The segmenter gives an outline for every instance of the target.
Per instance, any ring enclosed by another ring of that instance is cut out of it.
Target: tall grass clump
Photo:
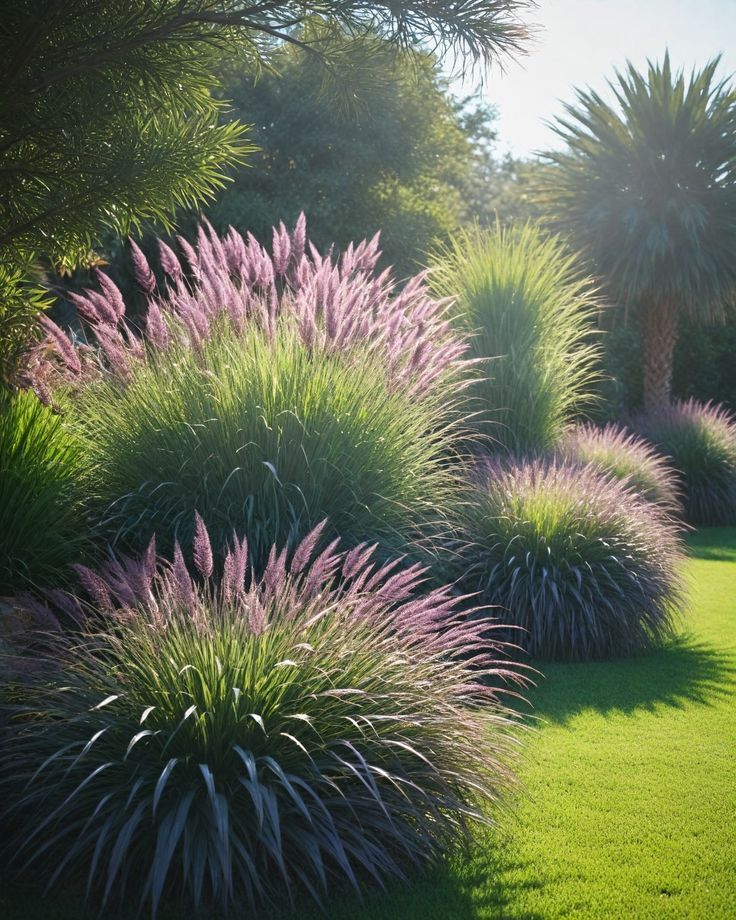
[[[665,509],[642,499],[624,483],[589,467],[537,460],[504,465],[487,464],[477,469],[466,512],[467,563],[466,578],[469,587],[479,590],[484,601],[501,607],[503,619],[521,628],[515,640],[533,656],[565,660],[579,660],[632,654],[671,636],[674,615],[680,602],[680,542]]]
[[[305,894],[318,898],[334,884],[380,882],[440,858],[468,833],[468,822],[483,821],[513,782],[514,714],[502,700],[525,682],[518,668],[497,660],[503,649],[487,635],[487,623],[465,617],[449,589],[422,590],[423,569],[373,563],[374,547],[360,546],[345,554],[332,543],[316,556],[319,527],[290,554],[274,549],[260,577],[247,564],[247,543],[234,540],[216,584],[211,545],[199,518],[194,550],[198,579],[191,579],[177,544],[173,564],[156,563],[153,545],[137,563],[125,558],[98,573],[79,568],[93,601],[91,629],[54,646],[53,662],[42,679],[22,684],[0,747],[0,778],[5,854],[18,871],[32,871],[51,886],[84,876],[97,903],[123,902],[156,911],[162,899],[184,900],[191,907],[256,907]]]
[[[79,453],[73,439],[63,427],[59,416],[41,403],[33,392],[22,391],[0,398],[0,595],[12,595],[30,586],[51,586],[64,579],[66,569],[81,553],[85,540],[82,493],[78,486],[80,471]]]
[[[686,520],[695,525],[730,525],[736,523],[736,418],[723,406],[689,399],[637,416],[631,424],[658,448],[677,471],[683,496]]]
[[[442,530],[443,509],[450,507],[458,487],[445,462],[457,447],[465,344],[448,326],[445,303],[429,298],[421,275],[399,290],[387,273],[376,277],[377,240],[349,249],[339,260],[306,250],[303,220],[291,235],[282,228],[274,232],[273,254],[232,231],[224,240],[203,228],[196,251],[182,240],[185,265],[162,243],[162,265],[167,278],[161,290],[140,251],[133,249],[139,283],[149,296],[142,339],[125,320],[122,298],[106,276],[100,275],[101,288],[75,300],[97,347],[72,350],[80,369],[70,374],[63,333],[56,333],[54,360],[39,362],[36,378],[38,391],[52,390],[58,377],[74,390],[66,420],[84,446],[90,498],[101,534],[121,547],[140,552],[155,531],[163,550],[170,552],[175,539],[190,541],[194,509],[202,515],[218,546],[233,532],[248,533],[256,564],[263,564],[272,543],[298,539],[325,516],[348,541],[379,540],[389,549]]]
[[[590,386],[595,379],[598,350],[590,337],[598,305],[591,280],[581,276],[576,259],[558,237],[546,235],[534,224],[519,227],[469,230],[457,235],[451,244],[435,253],[432,262],[432,284],[438,294],[456,298],[454,313],[457,324],[471,335],[471,356],[480,360],[480,373],[473,389],[480,424],[499,449],[518,454],[546,451],[554,447],[589,397]]]
[[[561,442],[558,453],[563,459],[582,464],[590,464],[602,472],[626,483],[646,499],[656,502],[674,515],[680,510],[680,496],[677,475],[665,459],[650,443],[615,423],[610,423],[602,428],[589,424],[579,425],[567,432]]]

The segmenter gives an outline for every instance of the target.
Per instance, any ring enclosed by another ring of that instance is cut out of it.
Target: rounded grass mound
[[[314,559],[318,528],[291,555],[274,550],[261,578],[248,567],[246,542],[236,542],[225,558],[222,577],[215,588],[211,547],[200,519],[194,551],[199,579],[191,579],[177,545],[173,565],[157,565],[153,546],[138,563],[122,559],[99,574],[80,568],[80,576],[95,600],[96,628],[53,648],[54,663],[43,678],[16,688],[21,696],[0,748],[3,826],[15,831],[2,841],[15,869],[32,872],[49,884],[85,876],[94,897],[153,909],[169,896],[194,906],[257,906],[307,893],[317,898],[333,884],[384,881],[444,855],[514,782],[510,765],[516,745],[510,726],[515,717],[501,699],[524,681],[519,669],[499,662],[500,646],[487,639],[486,624],[463,617],[448,588],[421,593],[422,569],[373,564],[373,548],[362,545],[344,555],[332,544]]]
[[[589,424],[584,424],[570,430],[563,438],[558,453],[562,459],[583,464],[590,464],[600,471],[626,483],[646,499],[656,502],[674,515],[681,510],[678,479],[675,472],[650,443],[614,423],[610,423],[602,428]]]
[[[476,381],[472,389],[479,426],[495,443],[495,449],[520,455],[551,450],[589,397],[591,385],[597,376],[598,347],[591,343],[591,333],[598,305],[591,280],[580,276],[577,263],[561,239],[547,234],[531,223],[521,227],[466,230],[433,257],[431,280],[436,292],[455,299],[454,318],[458,328],[470,334],[471,356],[479,362],[475,370]]]
[[[674,403],[669,407],[639,415],[633,421],[633,427],[657,447],[678,473],[685,511],[685,518],[691,524],[703,526],[732,525],[736,523],[736,419],[723,405],[704,403],[691,399]]]
[[[447,418],[448,407],[431,398],[417,400],[391,388],[382,362],[358,346],[347,352],[308,351],[287,328],[270,341],[257,329],[246,336],[225,329],[204,343],[199,354],[175,344],[132,371],[125,387],[107,379],[86,386],[69,416],[87,450],[90,498],[102,531],[126,547],[141,548],[155,532],[168,553],[175,538],[189,542],[194,509],[199,510],[220,546],[231,532],[248,533],[256,565],[264,565],[272,542],[297,539],[328,513],[332,531],[355,543],[367,538],[404,552],[407,543],[432,533],[440,518],[440,509],[451,507],[457,487],[443,460],[453,441],[453,426]]]
[[[84,445],[88,489],[100,536],[128,551],[141,552],[154,532],[163,551],[170,552],[176,539],[188,545],[195,508],[203,517],[218,547],[235,532],[248,534],[256,566],[262,566],[272,544],[298,540],[323,517],[348,541],[377,540],[389,551],[442,532],[458,486],[446,463],[459,444],[465,344],[449,327],[445,304],[430,298],[420,275],[399,290],[388,274],[376,275],[377,241],[349,248],[339,259],[324,258],[307,246],[302,219],[291,235],[282,227],[274,232],[273,253],[232,231],[224,240],[202,227],[196,250],[181,240],[184,265],[167,245],[160,244],[165,280],[160,287],[141,251],[132,248],[138,281],[149,300],[142,339],[126,320],[122,297],[108,277],[99,273],[100,290],[73,297],[96,348],[74,348],[61,330],[52,330],[35,367],[35,386],[44,395],[62,382],[71,394],[65,421]]]
[[[17,394],[0,399],[0,595],[12,595],[25,588],[55,585],[64,580],[69,564],[79,558],[85,542],[85,528],[80,517],[82,513],[82,493],[78,485],[80,474],[80,455],[74,441],[64,428],[60,417],[41,403],[33,392],[20,390]]]
[[[533,656],[564,660],[581,660],[631,654],[666,639],[673,631],[673,619],[681,599],[680,567],[681,543],[666,511],[642,499],[623,483],[590,467],[535,461],[502,465],[490,464],[479,470],[467,507],[468,585],[479,589],[485,602],[502,607],[502,619],[521,628],[513,639]]]

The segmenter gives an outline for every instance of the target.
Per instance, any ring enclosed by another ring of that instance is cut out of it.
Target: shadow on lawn
[[[730,697],[736,698],[736,664],[732,657],[707,644],[696,642],[689,638],[682,638],[665,647],[635,658],[573,664],[542,663],[537,666],[544,676],[530,696],[535,716],[563,723],[580,712],[593,709],[605,715],[618,712],[628,714],[642,709],[654,711],[661,707],[683,707],[694,703],[706,706]]]
[[[541,883],[529,878],[525,867],[509,857],[505,847],[489,832],[480,834],[480,843],[454,866],[443,865],[402,882],[392,882],[386,891],[367,890],[362,903],[354,894],[334,895],[326,899],[324,912],[297,897],[293,909],[273,907],[257,913],[247,913],[255,920],[388,920],[474,920],[480,915],[495,919],[508,916],[507,910],[526,891],[541,887]],[[81,920],[101,916],[96,908],[86,906],[81,892],[73,889],[52,894],[45,898],[35,888],[5,883],[0,876],[0,916],[5,920]],[[226,916],[219,912],[206,909],[199,913],[186,913],[195,920],[241,920],[244,912],[238,911]],[[169,905],[159,911],[157,920],[180,920],[185,914],[182,908]],[[104,911],[109,920],[133,920],[136,912],[111,908]],[[524,913],[524,920],[543,920],[540,914]]]
[[[736,548],[721,546],[713,546],[705,544],[701,545],[697,544],[691,544],[689,556],[699,560],[729,562],[736,562]]]
[[[268,916],[268,920],[325,920],[326,915],[330,920],[451,920],[474,920],[478,917],[501,918],[509,916],[509,910],[523,898],[524,893],[542,887],[542,882],[529,877],[528,868],[512,857],[504,844],[499,842],[497,833],[489,830],[480,833],[471,853],[448,865],[443,865],[403,882],[390,883],[386,892],[372,891],[366,895],[362,904],[352,896],[330,900],[327,914],[303,909],[298,905],[294,912]],[[523,920],[543,920],[542,915],[526,911]]]
[[[736,561],[736,528],[730,527],[704,529],[689,536],[687,540],[689,555],[696,559],[711,561]]]

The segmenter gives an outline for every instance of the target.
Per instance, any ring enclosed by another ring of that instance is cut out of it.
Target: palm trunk
[[[664,300],[655,300],[646,305],[640,313],[643,368],[644,405],[647,412],[668,406],[671,401],[671,391],[674,349],[677,338],[677,311],[671,302]]]

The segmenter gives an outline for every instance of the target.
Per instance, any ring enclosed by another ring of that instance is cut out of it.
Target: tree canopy
[[[272,227],[280,221],[293,222],[301,210],[307,214],[311,237],[320,248],[334,243],[341,248],[353,240],[372,236],[380,229],[385,260],[402,275],[413,271],[436,238],[444,238],[486,203],[479,186],[495,133],[491,108],[475,106],[473,98],[457,101],[447,94],[447,83],[435,58],[429,54],[409,55],[380,40],[371,43],[370,75],[366,68],[360,100],[348,112],[321,88],[322,65],[301,47],[287,46],[274,58],[277,74],[265,73],[255,83],[251,75],[231,65],[223,72],[224,95],[231,99],[235,116],[251,122],[250,137],[259,149],[233,176],[233,181],[206,210],[215,227],[224,231],[229,224],[269,242]],[[349,39],[344,35],[333,38],[335,59]]]
[[[216,69],[225,57],[234,56],[241,67],[252,72],[269,67],[282,44],[301,46],[321,62],[327,75],[335,63],[319,36],[312,38],[301,27],[315,19],[344,28],[358,40],[367,33],[378,34],[397,47],[431,46],[443,53],[461,55],[463,60],[481,62],[519,50],[527,33],[518,16],[530,7],[530,0],[460,0],[449,5],[428,0],[393,0],[387,4],[342,0],[244,2],[240,0],[99,0],[5,0],[0,21],[0,255],[0,361],[5,368],[14,358],[22,331],[39,304],[29,293],[28,278],[39,255],[66,269],[78,263],[105,230],[123,235],[145,218],[167,226],[176,207],[200,202],[222,184],[226,167],[243,159],[250,150],[243,125],[222,120],[226,105],[212,93],[218,84]]]
[[[718,58],[688,77],[673,70],[667,54],[661,64],[651,63],[643,74],[630,65],[611,82],[612,101],[591,90],[578,90],[576,103],[566,106],[566,116],[559,119],[555,128],[567,147],[545,155],[551,167],[541,173],[545,201],[558,225],[568,228],[578,246],[588,251],[616,301],[639,313],[643,339],[645,402],[651,406],[669,401],[678,314],[701,320],[721,319],[728,305],[736,300],[736,86],[717,78]]]

